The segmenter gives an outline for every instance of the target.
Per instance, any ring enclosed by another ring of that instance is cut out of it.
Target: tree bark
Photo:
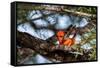
[[[34,37],[26,33],[18,32],[17,30],[17,44],[18,44],[23,47],[29,48],[34,50],[38,53],[50,60],[55,63],[58,62],[64,62],[79,61],[86,61],[84,59],[87,57],[83,58],[84,56],[83,55],[79,55],[76,57],[75,58],[76,55],[72,53],[71,53],[68,51],[61,49],[59,49],[53,48],[52,43],[49,42],[47,43],[48,42]]]

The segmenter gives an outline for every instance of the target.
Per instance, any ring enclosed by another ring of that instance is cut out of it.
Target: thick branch
[[[75,57],[76,55],[72,53],[68,52],[70,51],[66,51],[62,49],[61,49],[52,48],[52,45],[50,44],[53,44],[48,42],[48,44],[46,41],[38,39],[30,35],[25,33],[17,32],[17,43],[23,47],[25,47],[30,48],[34,50],[38,53],[45,57],[54,62],[59,62],[57,61],[62,62],[76,61],[82,61],[83,60],[84,62],[84,58],[83,57],[82,59],[83,55],[78,55],[78,57]]]

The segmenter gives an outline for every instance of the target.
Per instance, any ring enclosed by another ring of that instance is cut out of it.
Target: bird
[[[75,39],[73,38],[68,38],[64,40],[63,45],[70,47],[74,44],[75,44]]]
[[[64,31],[58,31],[57,34],[57,38],[59,42],[60,46],[62,44],[65,33]]]
[[[68,33],[66,33],[63,31],[58,31],[57,34],[57,38],[59,42],[60,45],[62,45],[70,47],[75,44],[75,38],[73,37],[75,37],[77,32],[75,31],[77,30],[72,30],[71,35],[68,36],[70,37],[64,38],[64,36]]]

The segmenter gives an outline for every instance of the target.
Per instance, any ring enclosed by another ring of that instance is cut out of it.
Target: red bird
[[[57,34],[57,38],[60,44],[60,45],[64,45],[69,47],[73,45],[75,42],[75,41],[74,37],[70,38],[64,39],[65,33],[64,31],[58,31]]]

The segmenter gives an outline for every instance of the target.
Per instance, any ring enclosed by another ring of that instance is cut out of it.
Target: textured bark
[[[77,61],[83,61],[81,60],[85,61],[83,60],[87,57],[83,58],[84,56],[83,55],[79,55],[76,57],[75,58],[76,55],[72,53],[68,52],[70,51],[65,50],[64,50],[61,48],[56,48],[52,46],[52,43],[39,39],[32,36],[26,33],[18,32],[17,33],[17,42],[20,46],[32,49],[34,50],[38,53],[50,60],[54,62],[62,62]],[[71,51],[75,51],[73,49]]]

